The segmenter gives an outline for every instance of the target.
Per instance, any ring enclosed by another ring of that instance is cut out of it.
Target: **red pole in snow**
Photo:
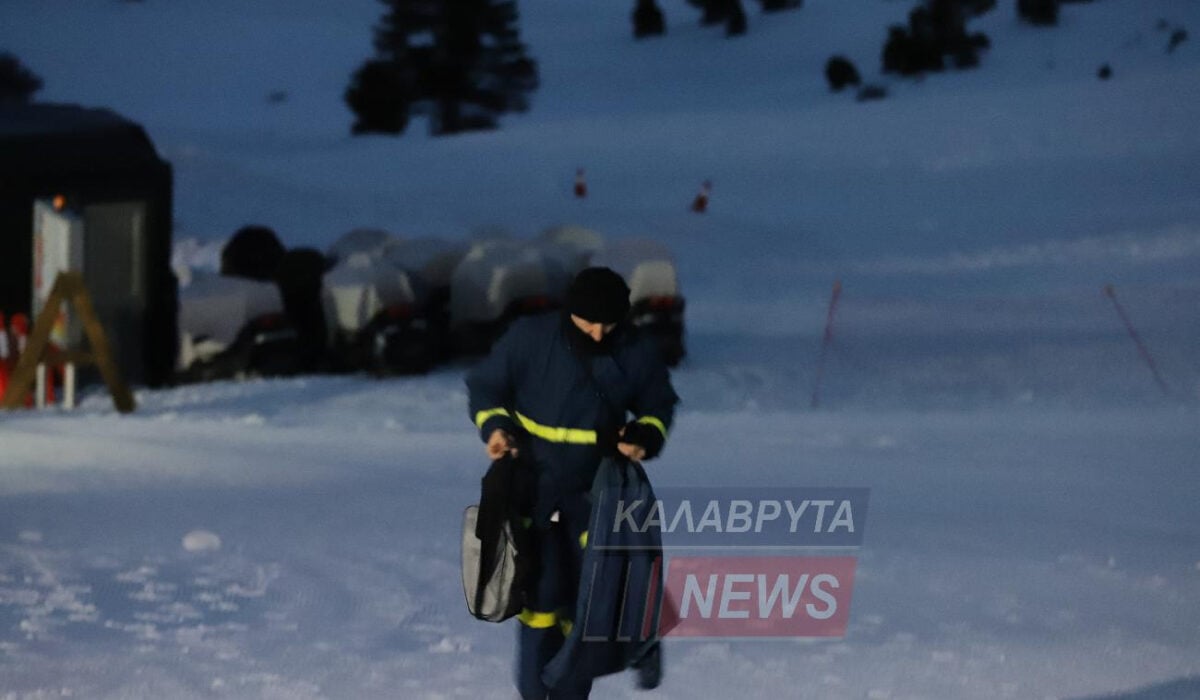
[[[9,357],[10,353],[9,348],[8,328],[4,313],[0,312],[0,400],[6,392],[9,375]]]
[[[587,185],[585,175],[585,171],[582,167],[577,169],[573,190],[576,198],[586,198],[587,194]]]
[[[701,189],[693,201],[691,208],[693,212],[702,213],[706,212],[712,187],[712,182],[707,180],[702,183]]]
[[[811,402],[811,406],[814,410],[819,407],[820,394],[826,356],[833,337],[833,325],[836,309],[842,288],[840,280],[835,280],[832,291],[818,362]]]
[[[1108,284],[1103,289],[1104,294],[1111,300],[1127,331],[1135,343],[1141,356],[1150,369],[1157,384],[1165,396],[1171,395],[1168,388],[1160,375],[1155,361],[1132,324],[1128,316],[1116,296],[1114,285]]]

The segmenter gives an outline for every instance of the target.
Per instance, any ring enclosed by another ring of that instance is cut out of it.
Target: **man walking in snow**
[[[602,457],[618,455],[638,462],[656,457],[664,445],[678,399],[653,339],[641,336],[627,321],[630,291],[621,277],[608,268],[588,268],[579,273],[570,285],[563,313],[517,319],[482,362],[467,374],[470,411],[492,460],[509,455],[519,456],[536,481],[531,520],[538,553],[536,574],[528,596],[529,606],[520,613],[516,686],[524,700],[587,698],[593,678],[576,678],[564,686],[546,687],[541,672],[562,645],[571,628],[591,506],[588,495]]]

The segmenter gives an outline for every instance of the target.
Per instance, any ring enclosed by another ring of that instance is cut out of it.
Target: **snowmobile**
[[[348,256],[325,275],[322,294],[326,321],[331,339],[332,357],[336,359],[338,368],[350,371],[366,370],[378,374],[427,372],[436,362],[436,344],[431,337],[429,321],[424,312],[426,296],[419,280],[405,270],[390,264],[380,255],[355,253]]]
[[[426,322],[430,348],[435,361],[449,360],[453,353],[450,341],[450,308],[451,280],[454,270],[467,252],[467,244],[429,237],[393,241],[383,248],[382,256],[385,261],[395,267],[409,272],[424,291],[424,302],[423,315]]]
[[[546,253],[542,246],[525,242],[506,240],[491,240],[474,244],[454,271],[451,282],[450,312],[451,338],[456,352],[466,355],[484,355],[513,320],[519,316],[543,313],[560,307],[571,276],[560,258]]]
[[[297,360],[298,346],[297,335],[286,316],[278,287],[272,283],[234,277],[197,273],[179,293],[180,350],[177,379],[184,382],[206,381],[252,375],[269,376],[295,374],[299,369]]]
[[[639,239],[626,239],[611,242],[593,256],[592,265],[609,267],[623,276],[631,289],[631,324],[652,334],[658,342],[664,361],[670,366],[676,366],[686,354],[684,342],[684,320],[685,300],[680,291],[677,272],[672,256],[665,246],[655,241]]]

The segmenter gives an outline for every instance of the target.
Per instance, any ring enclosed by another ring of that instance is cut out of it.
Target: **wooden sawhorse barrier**
[[[0,405],[4,409],[14,409],[23,407],[26,397],[36,381],[37,369],[40,364],[56,367],[71,363],[80,366],[96,365],[109,390],[116,408],[121,413],[133,412],[136,406],[132,393],[122,379],[112,357],[107,337],[95,313],[92,301],[79,272],[62,272],[58,276],[47,300],[36,320],[25,349],[21,355]],[[54,350],[49,343],[49,337],[63,302],[70,304],[78,314],[89,346],[89,351],[73,350],[61,352]]]

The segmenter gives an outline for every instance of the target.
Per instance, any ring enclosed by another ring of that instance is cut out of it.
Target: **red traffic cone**
[[[28,317],[22,313],[17,313],[13,315],[11,322],[11,330],[14,343],[15,354],[13,356],[13,362],[18,361],[26,346],[29,327]]]
[[[585,177],[585,172],[583,168],[578,168],[576,174],[574,184],[574,195],[578,198],[586,198],[587,194],[587,185]]]
[[[707,209],[710,194],[712,186],[711,181],[706,180],[702,185],[701,190],[693,201],[691,208],[693,212],[700,213],[705,213]]]

